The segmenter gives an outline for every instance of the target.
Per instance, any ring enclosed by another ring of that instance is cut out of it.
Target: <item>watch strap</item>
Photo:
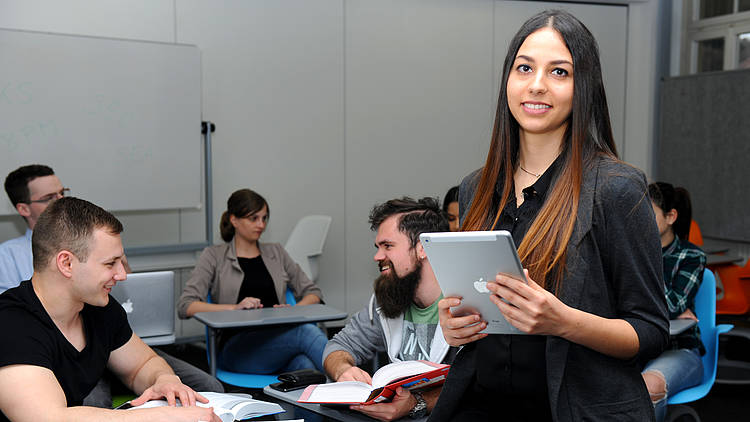
[[[417,392],[410,393],[415,397],[416,403],[409,413],[409,417],[413,419],[417,419],[426,416],[427,412],[427,404],[423,397],[421,393]]]

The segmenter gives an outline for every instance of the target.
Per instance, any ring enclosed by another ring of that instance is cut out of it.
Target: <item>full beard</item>
[[[422,263],[416,259],[415,267],[412,271],[402,277],[397,275],[391,262],[386,263],[390,266],[389,274],[381,274],[374,282],[374,290],[377,301],[384,316],[388,318],[396,318],[405,312],[409,307],[413,301],[415,291],[420,281]]]

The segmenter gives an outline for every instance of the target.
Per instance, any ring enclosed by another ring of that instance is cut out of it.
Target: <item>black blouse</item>
[[[244,274],[243,281],[238,294],[237,303],[241,302],[245,297],[254,297],[260,299],[263,306],[267,308],[279,303],[273,280],[260,255],[254,258],[247,258],[239,257],[238,262]]]
[[[491,335],[477,342],[476,379],[470,394],[484,398],[473,402],[478,404],[485,403],[489,406],[496,408],[499,399],[520,410],[526,420],[551,420],[550,407],[547,390],[546,357],[546,336],[534,335]],[[559,162],[559,157],[533,185],[523,189],[524,202],[518,207],[514,188],[493,230],[506,230],[511,233],[516,247],[520,244],[543,205],[550,189],[557,177]],[[502,180],[498,180],[493,202],[498,205],[502,190]],[[490,214],[494,217],[494,210]]]

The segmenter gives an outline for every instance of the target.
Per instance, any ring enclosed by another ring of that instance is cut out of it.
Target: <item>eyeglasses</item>
[[[48,203],[55,200],[62,198],[69,194],[71,188],[64,188],[59,191],[51,193],[46,195],[41,198],[36,200],[32,200],[28,201],[29,204],[34,203]]]

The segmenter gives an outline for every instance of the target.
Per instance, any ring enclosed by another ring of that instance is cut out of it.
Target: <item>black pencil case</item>
[[[311,369],[302,369],[299,370],[283,373],[278,376],[280,383],[272,384],[271,387],[283,391],[288,391],[305,387],[312,384],[322,384],[326,382],[326,376],[317,370]]]

